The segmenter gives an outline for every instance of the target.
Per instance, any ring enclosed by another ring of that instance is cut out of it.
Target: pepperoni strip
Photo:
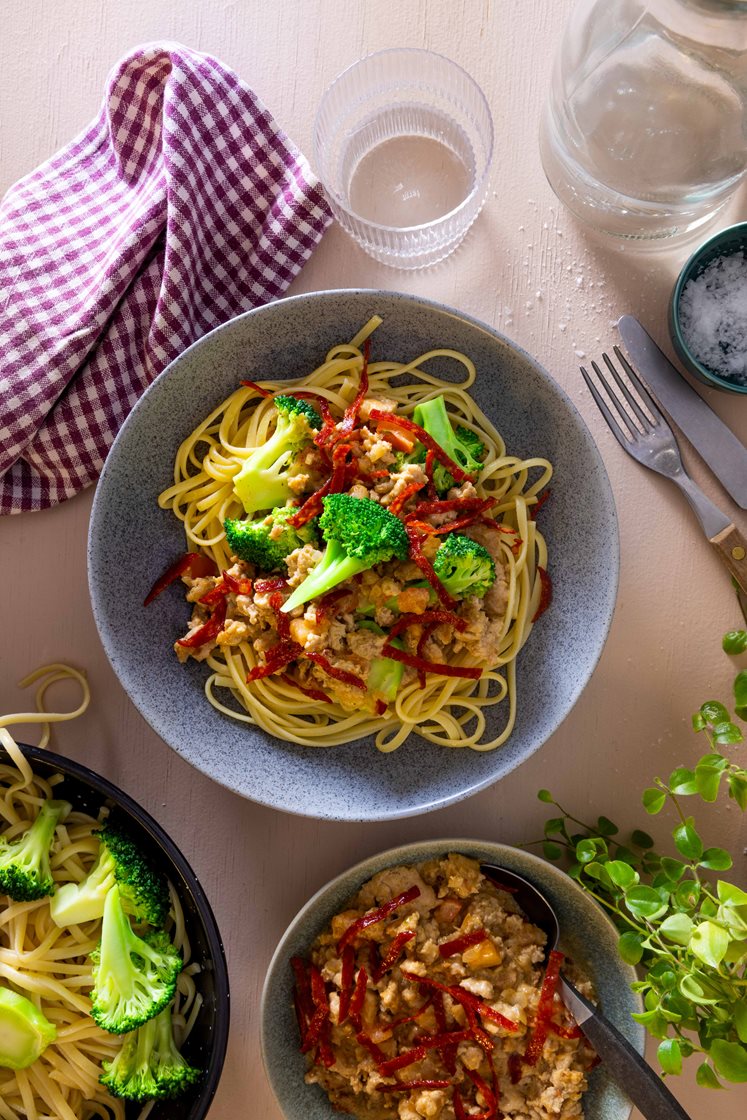
[[[356,1036],[357,1042],[371,1053],[372,1056],[379,1067],[387,1060],[387,1056],[381,1048],[363,1031],[359,1031]]]
[[[245,379],[240,382],[241,385],[252,389],[264,398],[272,398],[274,394],[271,390],[266,389],[255,382],[250,380]]]
[[[348,1016],[351,1022],[357,1031],[361,1031],[361,1014],[366,992],[368,976],[365,967],[361,967],[357,975],[348,1011]]]
[[[177,641],[178,645],[187,648],[197,648],[215,640],[223,628],[225,622],[227,607],[226,600],[223,596],[215,607],[209,619],[200,627],[185,637]]]
[[[538,1003],[534,1026],[525,1050],[523,1060],[526,1065],[534,1065],[541,1056],[547,1036],[553,1008],[555,995],[559,984],[560,970],[564,958],[562,953],[552,949],[549,956]]]
[[[282,668],[299,657],[303,652],[302,647],[296,642],[288,640],[279,643],[266,652],[266,661],[264,665],[252,668],[247,676],[247,682],[251,682],[276,673]]]
[[[277,591],[284,591],[288,589],[288,582],[285,578],[279,577],[263,579],[255,580],[254,589],[257,594],[264,594]]]
[[[544,505],[550,496],[551,492],[550,489],[546,489],[538,496],[537,501],[530,513],[530,516],[532,520],[536,519],[537,515]]]
[[[467,949],[478,944],[488,939],[488,933],[483,927],[472,932],[459,936],[439,945],[439,954],[443,959],[462,953]]]
[[[322,668],[324,672],[335,679],[352,687],[358,688],[364,691],[366,690],[366,683],[354,673],[335,667],[322,654],[304,651],[305,657],[317,664]]]
[[[385,973],[391,969],[400,957],[405,945],[415,937],[415,931],[411,930],[405,930],[397,934],[392,941],[384,957],[372,969],[372,978],[375,983],[379,981]],[[375,943],[371,943],[372,950],[375,946]]]
[[[475,680],[479,680],[482,675],[482,670],[478,667],[467,667],[450,665],[446,663],[429,661],[424,658],[409,654],[387,643],[382,649],[381,655],[401,662],[419,671],[426,672],[431,672],[446,676],[458,677]]]
[[[540,579],[541,585],[540,600],[536,611],[531,621],[533,624],[547,610],[551,603],[553,591],[551,578],[546,569],[538,565],[537,569]]]
[[[402,975],[420,986],[437,990],[448,995],[467,1009],[472,1008],[479,1013],[481,1017],[489,1019],[507,1030],[514,1032],[518,1029],[518,1024],[509,1019],[494,1009],[483,1000],[459,986],[448,986],[430,978],[411,973],[403,969]]]
[[[337,945],[337,951],[341,954],[345,946],[357,938],[359,934],[373,925],[384,920],[402,906],[420,896],[420,891],[418,885],[414,885],[406,891],[379,907],[364,914],[349,925],[340,938]]]
[[[453,608],[456,604],[456,600],[450,596],[436,574],[431,563],[422,551],[422,543],[419,529],[416,524],[405,522],[405,529],[408,536],[410,557],[421,570],[443,605],[447,608]]]
[[[369,386],[368,368],[370,351],[370,337],[364,342],[363,355],[363,363],[361,371],[358,392],[352,403],[346,409],[343,417],[337,428],[337,439],[343,439],[351,433],[356,426],[361,406],[368,392]]]
[[[465,497],[452,499],[442,499],[420,502],[413,512],[413,516],[420,518],[430,515],[437,515],[448,512],[473,512],[482,513],[496,504],[496,499],[490,498]]]
[[[144,599],[143,606],[147,606],[167,587],[177,579],[184,575],[194,578],[215,576],[218,572],[217,566],[211,558],[203,554],[197,553],[187,553],[172,564],[156,581]]]
[[[355,951],[352,945],[347,945],[342,953],[341,986],[339,1001],[338,1025],[343,1025],[348,1015],[353,990],[355,969]]]
[[[389,1076],[398,1070],[421,1060],[426,1056],[426,1048],[423,1046],[417,1046],[379,1064],[378,1069],[382,1076]]]

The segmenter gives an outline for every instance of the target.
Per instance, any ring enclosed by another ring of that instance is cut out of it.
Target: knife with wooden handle
[[[726,514],[710,500],[682,468],[674,473],[667,472],[667,476],[677,484],[687,499],[703,530],[720,559],[726,567],[743,593],[747,596],[747,539]]]

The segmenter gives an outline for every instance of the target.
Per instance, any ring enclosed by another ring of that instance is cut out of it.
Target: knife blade
[[[675,422],[741,509],[747,509],[747,449],[697,392],[686,381],[634,316],[624,315],[619,319],[617,326],[636,371],[641,375],[660,405]]]

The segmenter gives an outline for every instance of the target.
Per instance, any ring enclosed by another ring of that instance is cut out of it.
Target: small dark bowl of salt
[[[707,240],[689,259],[679,275],[670,303],[670,333],[675,350],[688,372],[705,385],[732,393],[747,394],[747,221],[724,229]]]

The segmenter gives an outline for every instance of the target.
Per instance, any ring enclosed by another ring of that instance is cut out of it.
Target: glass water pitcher
[[[659,238],[685,233],[712,219],[731,197],[747,169],[747,0],[581,0],[571,14],[555,65],[552,83],[541,126],[540,145],[544,170],[557,196],[576,215],[603,232],[629,238]]]

